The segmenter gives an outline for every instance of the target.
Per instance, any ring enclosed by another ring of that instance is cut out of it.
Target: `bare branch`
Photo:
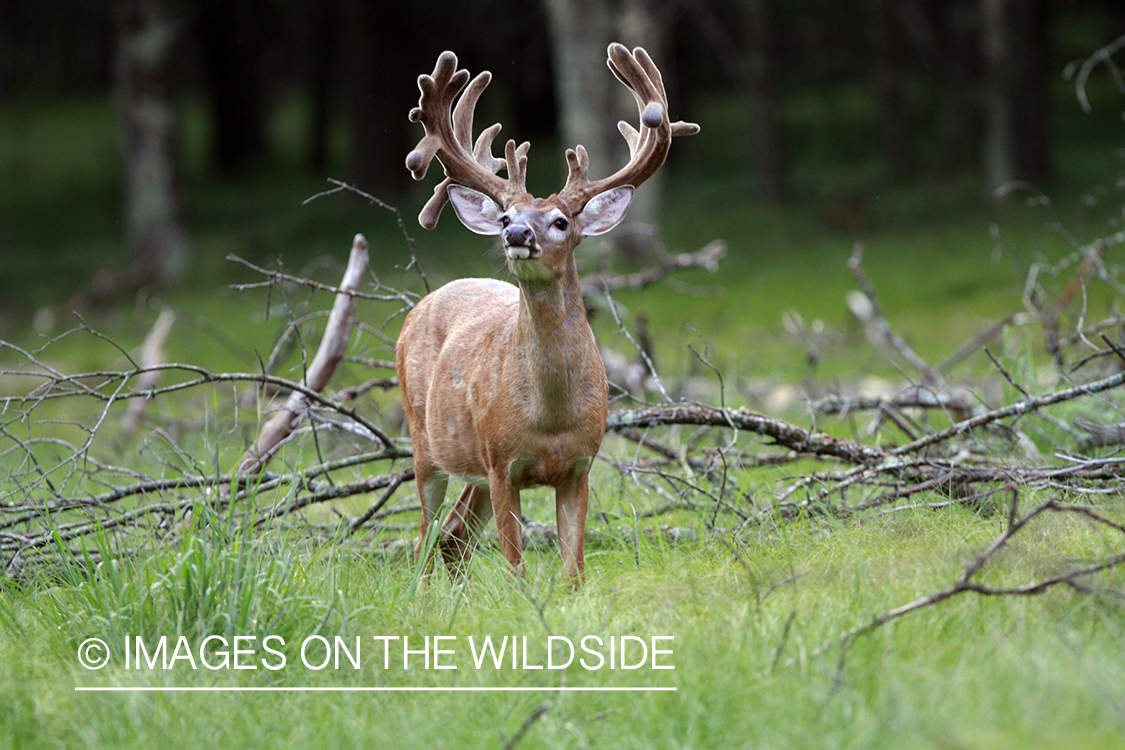
[[[1015,514],[1018,495],[1013,493],[1009,523],[999,537],[975,559],[966,565],[960,578],[950,586],[879,614],[865,624],[844,632],[839,637],[821,645],[815,653],[822,653],[835,645],[846,646],[857,638],[878,628],[887,623],[918,610],[935,605],[962,593],[971,592],[987,596],[1026,596],[1042,594],[1058,585],[1067,585],[1080,590],[1087,590],[1081,583],[1082,578],[1125,564],[1125,554],[1110,555],[1098,562],[1078,567],[1022,585],[1006,587],[991,586],[979,583],[974,579],[990,560],[1036,517],[1051,511],[1064,513],[1073,512],[1082,507],[1060,504],[1051,498],[1018,519]],[[1108,528],[1125,533],[1125,526],[1107,521]],[[1100,522],[1105,519],[1094,513],[1094,520]]]
[[[616,274],[605,272],[588,275],[580,279],[585,296],[591,297],[596,293],[605,293],[622,289],[639,290],[658,282],[676,270],[701,268],[715,274],[719,269],[719,262],[727,252],[726,242],[715,240],[694,253],[684,253],[664,257],[655,265],[632,274]]]
[[[941,442],[955,436],[966,434],[977,428],[1008,417],[1021,416],[1048,406],[1095,394],[1121,386],[1125,381],[1125,372],[1121,372],[1094,382],[1076,386],[1039,397],[1031,398],[975,416],[957,423],[946,429],[919,439],[894,449],[890,453],[897,456],[916,453],[921,449]]]
[[[428,279],[417,260],[413,240],[408,231],[406,225],[398,208],[382,201],[357,187],[329,177],[328,182],[337,186],[312,196],[303,201],[303,206],[316,199],[344,191],[349,191],[365,199],[370,203],[393,213],[410,255],[410,262],[404,270],[415,269],[423,283],[426,293],[430,292],[430,287]]]
[[[926,382],[938,386],[944,386],[944,381],[940,373],[919,356],[905,341],[894,332],[883,314],[873,287],[862,268],[863,244],[856,242],[848,265],[856,279],[869,305],[870,321],[879,331],[884,341],[896,350],[916,369],[923,375]]]
[[[150,368],[164,363],[165,358],[163,347],[176,316],[169,307],[161,312],[149,333],[144,340],[137,355],[138,368]],[[145,407],[150,399],[135,399],[130,402],[123,418],[123,428],[128,435],[134,432],[139,425]],[[157,385],[160,370],[147,370],[137,378],[137,390],[151,390]]]
[[[773,439],[778,445],[803,454],[834,457],[853,464],[868,465],[877,464],[887,459],[890,454],[879,449],[851,441],[836,438],[820,433],[813,433],[781,420],[741,409],[725,410],[706,405],[679,404],[675,405],[610,412],[606,429],[616,431],[672,424],[727,427],[754,433]]]
[[[322,391],[332,376],[347,347],[355,311],[353,292],[358,286],[367,267],[368,247],[364,236],[357,234],[354,239],[348,265],[319,348],[301,384],[316,392]],[[244,454],[237,467],[236,474],[245,479],[252,478],[262,471],[280,445],[287,440],[309,409],[308,399],[301,392],[293,391],[285,404],[263,427],[256,441]]]

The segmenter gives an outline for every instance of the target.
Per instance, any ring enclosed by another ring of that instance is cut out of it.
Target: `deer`
[[[640,130],[623,121],[617,125],[631,152],[627,164],[606,178],[590,180],[588,154],[581,144],[564,152],[569,172],[562,190],[545,198],[534,198],[526,189],[528,142],[506,141],[503,160],[492,155],[492,143],[502,126],[495,123],[472,141],[474,109],[492,75],[485,70],[472,79],[451,51],[441,53],[432,74],[419,76],[420,100],[408,118],[423,125],[425,134],[405,162],[415,180],[423,180],[435,155],[446,174],[417,218],[423,228],[433,230],[447,201],[466,228],[479,235],[500,236],[507,267],[517,285],[494,279],[457,279],[426,295],[407,313],[395,346],[396,371],[412,447],[415,480],[422,506],[414,562],[424,553],[429,525],[441,522],[435,542],[453,579],[461,580],[482,524],[494,516],[503,556],[519,576],[523,573],[521,489],[543,485],[554,489],[557,528],[564,578],[577,587],[585,578],[584,547],[590,471],[606,430],[608,402],[606,372],[585,309],[573,250],[586,236],[604,235],[624,219],[635,190],[665,162],[672,136],[697,134],[697,124],[669,120],[667,97],[661,74],[645,50],[614,43],[608,47],[608,68],[631,91],[639,110]],[[439,518],[450,477],[467,483],[443,522]]]

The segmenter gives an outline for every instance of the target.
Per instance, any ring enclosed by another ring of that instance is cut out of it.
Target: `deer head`
[[[661,74],[645,50],[637,47],[632,53],[620,43],[608,47],[608,67],[633,95],[639,109],[639,130],[621,120],[617,126],[629,145],[630,162],[607,178],[590,181],[587,151],[580,145],[566,151],[568,177],[561,191],[544,199],[532,197],[526,190],[527,144],[508,140],[503,160],[492,156],[492,143],[502,126],[494,123],[472,142],[473,109],[492,77],[484,71],[469,82],[469,71],[457,69],[457,56],[448,51],[441,54],[432,74],[419,76],[420,106],[410,111],[410,120],[423,123],[426,134],[405,161],[415,180],[423,179],[434,156],[441,162],[446,176],[418,216],[420,224],[427,229],[435,227],[444,204],[451,200],[460,220],[475,233],[501,236],[510,270],[521,281],[560,276],[568,267],[568,256],[584,236],[607,233],[624,218],[635,188],[653,174],[665,161],[672,136],[697,134],[699,127],[693,123],[671,122],[667,114],[667,98]],[[465,93],[453,104],[463,88]]]

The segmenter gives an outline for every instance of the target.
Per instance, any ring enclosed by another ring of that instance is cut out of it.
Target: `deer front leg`
[[[557,528],[564,575],[573,589],[584,581],[584,544],[588,499],[588,474],[584,473],[572,483],[556,487],[556,510]]]
[[[462,578],[467,571],[472,554],[472,548],[476,541],[481,524],[493,513],[488,488],[470,484],[465,488],[443,524],[440,543],[444,560],[452,578],[456,580]]]
[[[490,491],[492,507],[500,539],[501,548],[504,556],[513,567],[518,575],[523,575],[522,517],[519,492],[505,479],[490,478]]]

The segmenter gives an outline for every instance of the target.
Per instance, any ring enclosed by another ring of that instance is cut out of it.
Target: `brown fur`
[[[489,514],[495,515],[504,556],[518,569],[522,564],[520,489],[544,485],[555,488],[557,517],[565,575],[578,580],[584,573],[583,544],[588,496],[588,472],[603,438],[608,408],[605,372],[585,311],[572,252],[580,237],[576,226],[558,248],[540,242],[541,255],[533,260],[510,261],[517,276],[525,275],[517,264],[539,264],[534,280],[521,282],[521,288],[488,278],[454,281],[424,298],[406,318],[396,349],[397,372],[413,443],[416,478],[424,503],[416,556],[444,493],[446,474],[482,483],[468,486],[444,524],[438,545],[456,575],[468,560],[470,538]],[[545,202],[520,214],[533,213]]]

